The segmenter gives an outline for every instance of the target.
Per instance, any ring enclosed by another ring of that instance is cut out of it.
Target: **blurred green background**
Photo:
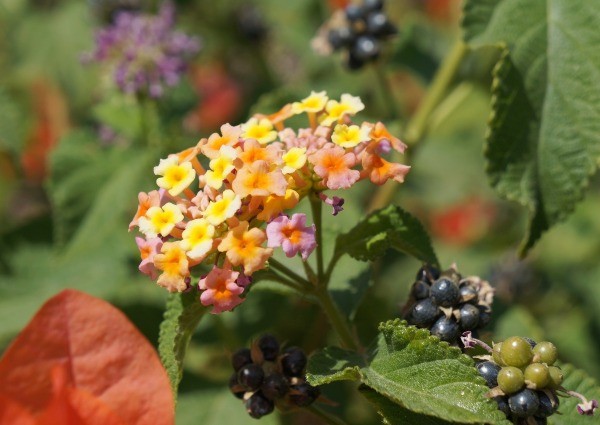
[[[309,47],[321,26],[345,2],[332,0],[178,1],[178,28],[202,38],[203,45],[185,79],[151,110],[154,135],[161,140],[162,151],[140,143],[142,119],[148,112],[134,100],[108,88],[100,68],[81,65],[80,54],[93,48],[93,30],[105,24],[117,0],[0,0],[0,347],[4,348],[46,299],[64,288],[76,288],[107,299],[124,311],[152,343],[156,344],[166,293],[137,271],[138,250],[126,227],[136,209],[137,192],[153,189],[152,166],[169,150],[188,147],[226,122],[243,123],[253,111],[272,112],[287,102],[305,97],[312,90],[327,90],[332,97],[346,92],[361,96],[367,107],[362,117],[384,121],[399,135],[423,98],[439,64],[459,37],[460,3],[453,0],[389,0],[385,10],[401,32],[386,45],[380,63],[401,116],[391,114],[373,65],[352,73],[343,66],[340,55],[320,56]],[[545,235],[526,261],[517,261],[515,251],[525,227],[525,211],[496,197],[487,184],[482,148],[489,111],[491,71],[498,53],[492,49],[470,52],[446,96],[433,113],[425,139],[411,149],[406,159],[413,168],[405,183],[394,192],[393,201],[420,218],[427,227],[444,268],[455,262],[462,274],[486,277],[496,288],[495,315],[486,337],[497,341],[514,334],[555,341],[563,358],[600,379],[600,360],[597,348],[600,335],[600,201],[598,179],[570,219]],[[330,338],[326,318],[315,306],[259,283],[242,306],[231,313],[204,318],[190,346],[178,407],[178,424],[252,423],[240,402],[228,393],[229,354],[265,331],[271,332],[290,345],[298,345],[310,352],[336,339]],[[346,258],[334,279],[333,289],[353,288],[364,293],[364,301],[353,317],[363,343],[371,340],[380,321],[398,316],[420,264],[414,260],[392,251],[372,267]],[[333,404],[325,407],[355,424],[378,423],[374,412],[349,384],[333,384],[323,390]],[[325,221],[330,237],[353,226],[372,202],[373,188],[365,183],[347,192],[344,212]],[[266,417],[264,423],[320,423],[308,414],[294,412]],[[107,125],[115,133],[108,142],[99,136]],[[156,5],[130,0],[127,4],[152,9]]]

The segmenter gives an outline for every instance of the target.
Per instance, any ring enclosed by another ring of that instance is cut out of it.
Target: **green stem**
[[[273,270],[269,273],[268,277],[273,280],[302,294],[306,294],[307,292],[306,288],[295,282],[285,277],[280,275]]]
[[[321,419],[324,423],[331,425],[347,425],[345,421],[338,417],[332,415],[313,405],[307,406],[306,410],[310,412],[314,415]]]
[[[302,264],[304,268],[305,272],[306,275],[311,283],[315,286],[317,286],[319,281],[317,275],[313,269],[307,261],[302,261]]]
[[[342,343],[343,347],[351,350],[358,351],[359,346],[345,318],[336,305],[331,297],[329,292],[325,286],[322,286],[314,292],[315,295],[328,318],[333,328],[337,333]]]
[[[269,260],[269,265],[272,269],[280,272],[294,281],[298,283],[300,287],[302,287],[305,291],[313,287],[310,282],[284,265],[278,261],[271,257]]]
[[[377,81],[380,88],[381,94],[383,99],[385,103],[385,108],[388,112],[388,118],[393,119],[400,119],[400,114],[397,105],[393,95],[393,90],[389,80],[385,74],[383,67],[378,63],[374,63],[372,67],[376,76]]]
[[[451,84],[455,78],[457,72],[464,58],[468,52],[468,47],[460,38],[455,44],[450,52],[446,57],[435,75],[432,83],[424,99],[408,124],[404,140],[409,146],[417,144],[422,140],[426,133],[430,116],[442,99]]]
[[[315,226],[315,231],[317,247],[316,246],[317,264],[317,279],[319,286],[327,287],[329,282],[324,280],[323,248],[322,221],[322,202],[317,196],[311,196],[310,201],[313,218]]]

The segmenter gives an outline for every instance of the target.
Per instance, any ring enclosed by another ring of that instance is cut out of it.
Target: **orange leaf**
[[[104,301],[74,290],[65,290],[45,303],[32,320],[11,345],[0,361],[0,413],[2,412],[3,396],[26,408],[38,418],[37,425],[48,424],[53,415],[62,415],[69,425],[95,425],[101,423],[105,425],[170,425],[174,423],[174,405],[168,378],[153,348],[120,311]],[[0,421],[0,425],[12,423]]]

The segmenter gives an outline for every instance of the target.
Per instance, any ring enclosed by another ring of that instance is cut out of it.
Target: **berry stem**
[[[322,420],[325,423],[331,425],[348,425],[341,418],[332,415],[317,407],[313,405],[306,407],[305,409]]]
[[[326,287],[320,286],[314,293],[320,304],[341,341],[343,347],[357,351],[359,346],[352,332],[346,319],[332,299],[330,294]]]
[[[400,114],[397,105],[396,100],[394,99],[392,87],[389,80],[386,75],[381,63],[375,62],[372,67],[374,71],[385,105],[386,110],[388,118],[393,119],[400,119]]]

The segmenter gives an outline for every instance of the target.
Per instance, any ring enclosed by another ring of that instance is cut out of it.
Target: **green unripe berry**
[[[506,365],[502,360],[500,354],[500,350],[502,345],[501,341],[500,343],[495,343],[493,346],[492,355],[494,362],[500,366],[506,366]]]
[[[534,347],[533,350],[534,355],[539,356],[539,362],[545,363],[549,366],[553,365],[557,359],[557,349],[555,345],[550,342],[545,341],[541,342]]]
[[[536,389],[541,389],[546,387],[550,382],[550,378],[549,369],[547,365],[543,363],[532,363],[525,369],[524,374],[525,380],[529,381],[536,386]]]
[[[507,366],[509,367],[503,367],[498,374],[497,380],[499,388],[506,394],[510,394],[514,393],[518,391],[523,387],[524,383],[524,376],[523,372],[519,369],[515,367]]]
[[[556,389],[560,387],[563,381],[564,377],[561,369],[555,366],[552,366],[548,367],[549,372],[550,380],[548,387],[552,389]]]
[[[509,366],[513,366],[519,368],[524,368],[530,363],[533,357],[533,352],[529,343],[524,339],[520,337],[511,337],[503,341],[500,351],[500,356],[504,363]]]

